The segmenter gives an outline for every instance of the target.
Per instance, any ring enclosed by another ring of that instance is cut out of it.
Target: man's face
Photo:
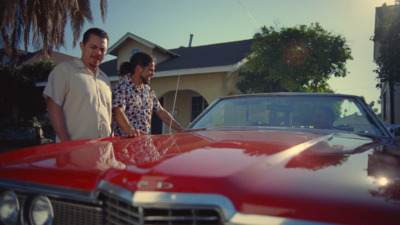
[[[87,43],[86,44],[80,43],[80,47],[82,51],[82,55],[81,59],[85,65],[86,66],[91,70],[94,71],[97,69],[107,53],[108,41],[106,38],[102,38],[96,35],[92,34],[91,34]]]
[[[140,78],[141,78],[143,84],[148,84],[150,82],[151,76],[152,78],[155,74],[155,62],[150,62],[149,65],[143,68],[140,74]]]

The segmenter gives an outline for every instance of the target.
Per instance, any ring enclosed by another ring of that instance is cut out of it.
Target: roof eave
[[[108,49],[108,54],[115,56],[117,56],[119,50],[122,46],[127,40],[132,39],[152,49],[157,49],[162,52],[170,54],[173,56],[180,56],[172,52],[167,50],[157,45],[142,38],[131,33],[127,32],[126,34],[115,43]]]
[[[238,70],[244,66],[248,59],[244,59],[232,65],[227,65],[210,67],[196,68],[178,69],[174,70],[160,71],[156,72],[156,76],[152,79],[159,77],[159,78],[163,77],[167,77],[181,75],[186,75],[201,74],[210,73],[229,72],[233,72]]]

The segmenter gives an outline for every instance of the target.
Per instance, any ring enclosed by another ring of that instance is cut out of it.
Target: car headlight
[[[0,199],[0,220],[1,224],[17,224],[19,216],[20,207],[17,196],[14,191],[9,190],[2,193],[1,192]]]
[[[52,205],[50,201],[46,196],[41,195],[33,197],[29,208],[29,219],[32,225],[51,225],[53,221],[54,215]]]

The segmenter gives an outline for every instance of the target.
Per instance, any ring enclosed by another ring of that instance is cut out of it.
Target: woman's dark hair
[[[142,68],[146,67],[152,62],[156,62],[154,58],[148,54],[142,52],[138,52],[131,56],[130,61],[131,71],[129,72],[133,73],[137,65],[141,66]]]
[[[124,62],[120,65],[119,70],[119,75],[122,76],[126,75],[127,74],[131,73],[132,70],[129,62],[125,61],[127,62]]]

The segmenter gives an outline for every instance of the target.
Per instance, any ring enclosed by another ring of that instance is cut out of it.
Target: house
[[[381,83],[380,97],[381,103],[381,110],[382,120],[387,124],[400,124],[400,84],[398,83],[391,87],[390,88],[389,83]],[[385,14],[386,13],[392,13],[395,6],[393,5],[387,7],[385,3],[382,7],[376,7],[375,22],[375,31]],[[381,46],[379,42],[374,41],[374,60],[377,60],[380,54],[379,50]]]
[[[131,33],[127,33],[108,49],[108,54],[116,56],[116,59],[102,63],[100,67],[110,78],[112,85],[119,81],[118,70],[120,64],[129,60],[130,56],[138,51],[145,52],[151,55],[157,59],[156,74],[151,80],[150,85],[157,95],[161,103],[167,111],[169,111],[180,124],[185,127],[210,104],[218,98],[222,96],[238,94],[241,92],[236,88],[236,84],[239,80],[238,74],[244,67],[246,61],[244,56],[250,52],[252,40],[247,40],[223,43],[201,46],[191,46],[191,40],[188,47],[183,47],[167,50],[149,41],[135,35]],[[152,133],[165,133],[169,132],[169,127],[165,126],[160,120],[154,119],[152,125]]]
[[[21,67],[24,64],[33,64],[38,60],[43,59],[43,57],[40,53],[40,51],[34,52],[30,52],[22,50],[18,50],[18,57],[17,68]],[[55,64],[56,65],[64,61],[73,59],[75,57],[58,52],[53,52],[52,58],[51,58]],[[7,55],[4,50],[5,49],[0,49],[0,56],[1,60],[0,62],[0,66],[8,64],[10,61]]]

